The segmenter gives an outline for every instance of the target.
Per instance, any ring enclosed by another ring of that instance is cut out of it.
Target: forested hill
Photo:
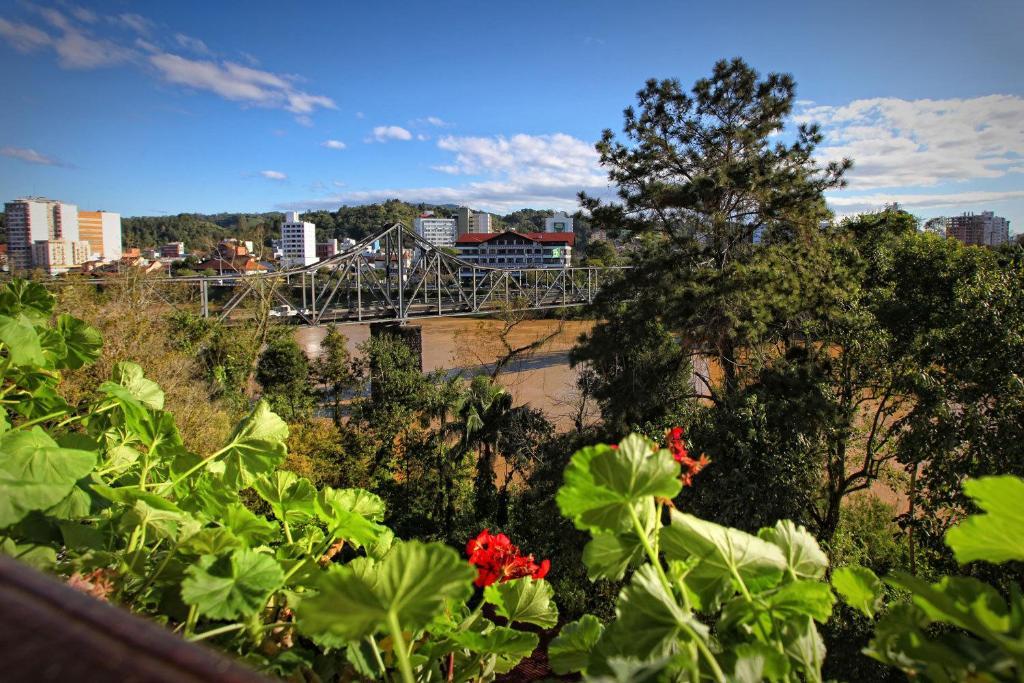
[[[207,250],[222,239],[230,237],[266,242],[279,236],[283,212],[261,213],[229,213],[207,214],[185,213],[176,215],[127,217],[122,219],[123,240],[126,246],[148,247],[175,241],[184,241],[187,250]],[[383,226],[401,222],[411,226],[414,218],[425,211],[432,211],[438,216],[451,217],[456,207],[449,205],[411,204],[398,200],[389,200],[382,203],[341,207],[335,211],[314,211],[301,214],[303,219],[317,224],[317,240],[348,237],[358,240],[378,230]],[[523,209],[504,216],[494,215],[493,219],[495,228],[523,231],[543,230],[544,219],[555,212],[548,210]]]

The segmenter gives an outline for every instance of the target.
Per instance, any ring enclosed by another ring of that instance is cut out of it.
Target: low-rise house
[[[512,231],[493,234],[481,233],[470,233],[462,235],[458,238],[455,245],[460,258],[474,265],[507,269],[536,268],[561,268],[570,267],[572,260],[572,250],[575,243],[575,234],[571,232],[520,233]]]

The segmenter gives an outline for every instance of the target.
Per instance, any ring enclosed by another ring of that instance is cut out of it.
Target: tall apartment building
[[[282,255],[281,264],[283,268],[299,267],[311,265],[317,261],[316,250],[315,223],[300,221],[298,212],[287,212],[281,227],[281,243]]]
[[[122,231],[120,214],[103,211],[78,211],[78,218],[80,241],[89,241],[90,255],[104,261],[115,261],[120,259],[122,255]]]
[[[436,247],[453,247],[458,236],[458,219],[437,218],[432,215],[422,215],[414,220],[415,233]]]
[[[574,230],[574,225],[573,218],[563,212],[559,212],[545,219],[545,232],[550,233],[572,233]]]
[[[1007,243],[1009,239],[1009,220],[994,215],[993,211],[985,211],[980,214],[968,213],[946,219],[946,238],[955,238],[966,244],[996,246]]]
[[[461,207],[456,210],[457,230],[457,235],[491,233],[493,228],[491,215],[483,212],[472,212],[468,207]]]
[[[41,197],[27,197],[5,203],[5,219],[8,236],[8,246],[12,269],[19,270],[29,269],[36,265],[33,260],[33,244],[40,241],[80,242],[77,206]],[[67,251],[72,256],[75,252],[70,246]]]

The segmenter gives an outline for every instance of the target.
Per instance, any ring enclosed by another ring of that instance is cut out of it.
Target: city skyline
[[[575,192],[608,193],[593,145],[604,128],[620,129],[622,112],[647,77],[677,77],[687,88],[721,57],[743,56],[758,70],[793,73],[800,99],[792,120],[820,122],[826,137],[819,151],[822,160],[850,155],[856,163],[848,189],[828,194],[831,207],[843,215],[897,201],[923,218],[989,210],[1010,219],[1013,232],[1024,229],[1024,78],[1016,70],[1021,50],[1015,32],[1024,16],[1020,3],[989,3],[982,14],[954,3],[809,7],[790,2],[788,13],[754,5],[707,7],[654,3],[644,18],[608,3],[529,3],[513,10],[462,3],[292,10],[268,3],[253,3],[245,13],[225,7],[112,3],[0,3],[0,72],[9,90],[0,120],[0,188],[6,199],[37,194],[130,215],[195,212],[327,209],[387,199],[462,204],[501,214],[522,207],[576,210]],[[945,37],[962,36],[950,49]]]

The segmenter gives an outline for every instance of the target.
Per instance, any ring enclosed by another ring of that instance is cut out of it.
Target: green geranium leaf
[[[22,315],[34,322],[43,322],[49,318],[53,308],[54,298],[42,284],[18,278],[6,283],[0,290],[0,314],[11,316]]]
[[[239,423],[226,446],[222,449],[225,468],[223,479],[227,485],[236,490],[249,486],[259,477],[270,474],[280,464],[284,461],[287,452],[285,444],[288,434],[287,424],[278,416],[271,411],[266,401],[261,400],[250,414]]]
[[[557,623],[558,611],[553,601],[553,590],[547,581],[525,577],[511,581],[491,584],[484,590],[484,600],[495,606],[497,614],[508,619],[510,623],[515,622],[529,623],[548,629]]]
[[[371,521],[348,507],[360,499],[347,494],[343,491],[325,487],[317,496],[314,502],[314,507],[318,516],[328,527],[328,533],[333,538],[341,538],[357,546],[371,546],[380,541],[387,528]]]
[[[180,529],[183,525],[197,527],[199,523],[186,512],[179,509],[168,501],[159,498],[162,502],[155,505],[151,504],[150,500],[138,499],[125,512],[121,519],[121,528],[126,531],[141,527],[145,528],[147,532],[161,538],[174,539],[178,537]]]
[[[523,632],[508,628],[496,626],[483,633],[474,631],[454,631],[449,636],[454,642],[474,653],[485,653],[496,656],[494,671],[498,673],[506,673],[516,666],[523,658],[529,656],[538,645],[539,640],[536,634]]]
[[[303,600],[297,607],[299,629],[320,642],[345,642],[359,639],[388,627],[389,618],[396,619],[403,630],[416,631],[426,626],[443,609],[446,600],[463,601],[471,594],[475,570],[452,549],[437,543],[425,544],[415,540],[396,545],[382,561],[372,566],[372,570],[360,571],[355,565],[370,567],[369,561],[341,566],[333,565],[318,582],[318,594]]]
[[[930,621],[920,608],[911,603],[894,603],[876,623],[874,636],[864,653],[878,660],[899,668],[917,679],[932,681],[962,680],[950,677],[950,672],[978,671],[978,664],[997,663],[1001,667],[1013,668],[1012,661],[998,662],[1005,657],[993,646],[987,646],[973,637],[947,633],[939,639],[934,639],[934,632],[930,633]]]
[[[253,488],[270,506],[277,518],[290,524],[300,523],[313,515],[316,490],[310,481],[291,472],[278,470],[273,472],[270,476],[258,479],[253,484]]]
[[[727,680],[742,683],[760,683],[764,681],[775,681],[788,680],[789,668],[789,662],[785,656],[772,647],[764,643],[755,642],[753,643],[741,643],[731,648],[727,655],[732,659],[731,674]]]
[[[0,436],[0,452],[3,456],[0,460],[0,528],[15,524],[32,511],[47,509],[57,504],[70,494],[78,480],[90,473],[96,464],[97,456],[95,452],[62,448],[38,426],[28,430],[9,431]]]
[[[44,355],[39,335],[34,327],[26,321],[0,314],[0,342],[5,346],[13,365],[32,365],[44,367],[51,367]]]
[[[42,350],[47,359],[47,366],[55,368],[65,367],[63,362],[68,352],[67,347],[61,334],[49,327],[37,326],[36,330]]]
[[[106,548],[109,536],[104,533],[105,529],[101,526],[69,521],[62,521],[59,525],[64,545],[71,550],[102,550]]]
[[[30,420],[44,417],[58,419],[70,412],[70,407],[51,384],[42,384],[33,389],[29,400],[21,400],[11,408],[23,417]]]
[[[180,542],[179,547],[183,552],[196,555],[209,555],[213,556],[222,555],[229,551],[242,548],[244,543],[226,528],[202,528],[190,534]]]
[[[57,561],[56,551],[51,547],[43,545],[27,544],[19,544],[9,538],[5,538],[0,543],[0,554],[6,555],[37,569],[45,571],[52,571]]]
[[[237,502],[225,506],[223,514],[216,519],[236,537],[249,547],[253,547],[265,544],[278,538],[280,534],[280,526],[276,523],[254,514],[243,505]]]
[[[1024,497],[1024,480],[1010,475],[965,480],[963,490],[985,513],[971,515],[946,533],[945,542],[953,551],[957,561],[962,564],[977,560],[999,563],[1014,560],[1024,560],[1024,506],[1020,505]]]
[[[336,505],[355,513],[369,520],[377,522],[383,521],[386,508],[385,504],[379,496],[363,489],[355,488],[347,489],[332,489],[332,499]]]
[[[813,536],[803,526],[799,526],[788,520],[783,520],[776,523],[774,527],[761,529],[758,536],[763,539],[778,546],[783,552],[786,558],[787,565],[795,577],[806,579],[819,579],[823,577],[828,566],[828,559]]]
[[[913,596],[913,602],[933,621],[943,621],[993,641],[999,641],[1000,635],[1009,631],[1011,616],[1006,603],[995,588],[977,579],[966,577],[943,577],[939,582],[932,584],[905,572],[895,572],[886,578],[887,583],[911,592]]]
[[[786,557],[778,546],[741,531],[702,520],[692,515],[673,510],[671,514],[671,524],[660,531],[661,549],[670,560],[686,560],[690,558],[698,558],[711,574],[731,576],[735,571],[751,591],[762,590],[776,584],[787,567]]]
[[[673,498],[681,489],[679,465],[666,450],[651,453],[651,443],[639,435],[631,435],[621,442],[618,451],[605,445],[585,448],[574,454],[565,472],[565,483],[558,491],[556,499],[562,514],[572,519],[580,530],[623,532],[632,528],[630,510],[640,502],[658,497]]]
[[[88,489],[89,479],[85,478],[78,483],[61,501],[46,511],[47,516],[62,520],[75,520],[89,516],[92,509],[92,497]]]
[[[629,566],[638,564],[644,552],[640,539],[634,532],[617,534],[597,531],[583,549],[583,561],[587,569],[587,575],[590,580],[604,579],[621,580]]]
[[[621,591],[616,609],[617,619],[613,624],[614,636],[621,653],[644,659],[664,655],[675,649],[677,640],[689,640],[692,633],[706,641],[708,629],[691,615],[682,610],[673,596],[669,594],[660,580],[655,568],[647,563],[635,572],[629,584]]]
[[[196,606],[200,614],[213,619],[234,619],[253,615],[263,609],[270,595],[283,584],[284,575],[278,563],[270,556],[252,550],[242,549],[220,557],[203,556],[196,565],[189,566],[186,570],[187,576],[182,583],[181,596],[186,604]]]
[[[550,644],[548,650],[549,663],[554,672],[561,675],[578,672],[585,673],[589,662],[591,652],[599,640],[604,629],[602,623],[594,615],[584,615],[580,620],[564,625],[559,634]]]
[[[99,356],[102,346],[102,336],[98,331],[88,325],[83,321],[66,314],[62,314],[57,317],[56,329],[62,337],[66,349],[66,353],[60,366],[72,369],[77,369],[96,360]]]
[[[112,373],[112,381],[125,389],[131,397],[146,407],[157,410],[162,410],[164,406],[164,393],[157,383],[144,377],[143,369],[137,364],[130,362],[119,362],[114,367]]]
[[[826,654],[826,649],[822,639],[810,617],[803,617],[789,620],[782,625],[781,638],[786,655],[790,658],[791,664],[797,664],[805,673],[804,680],[823,680],[821,670]]]
[[[881,581],[870,569],[859,566],[845,566],[837,569],[833,572],[831,581],[833,587],[848,605],[869,617],[874,617],[882,606],[883,596],[883,586]]]
[[[801,615],[808,616],[820,623],[825,623],[831,615],[835,599],[828,585],[817,581],[802,580],[784,584],[777,590],[761,595],[763,602],[774,615],[787,619],[795,615]]]

